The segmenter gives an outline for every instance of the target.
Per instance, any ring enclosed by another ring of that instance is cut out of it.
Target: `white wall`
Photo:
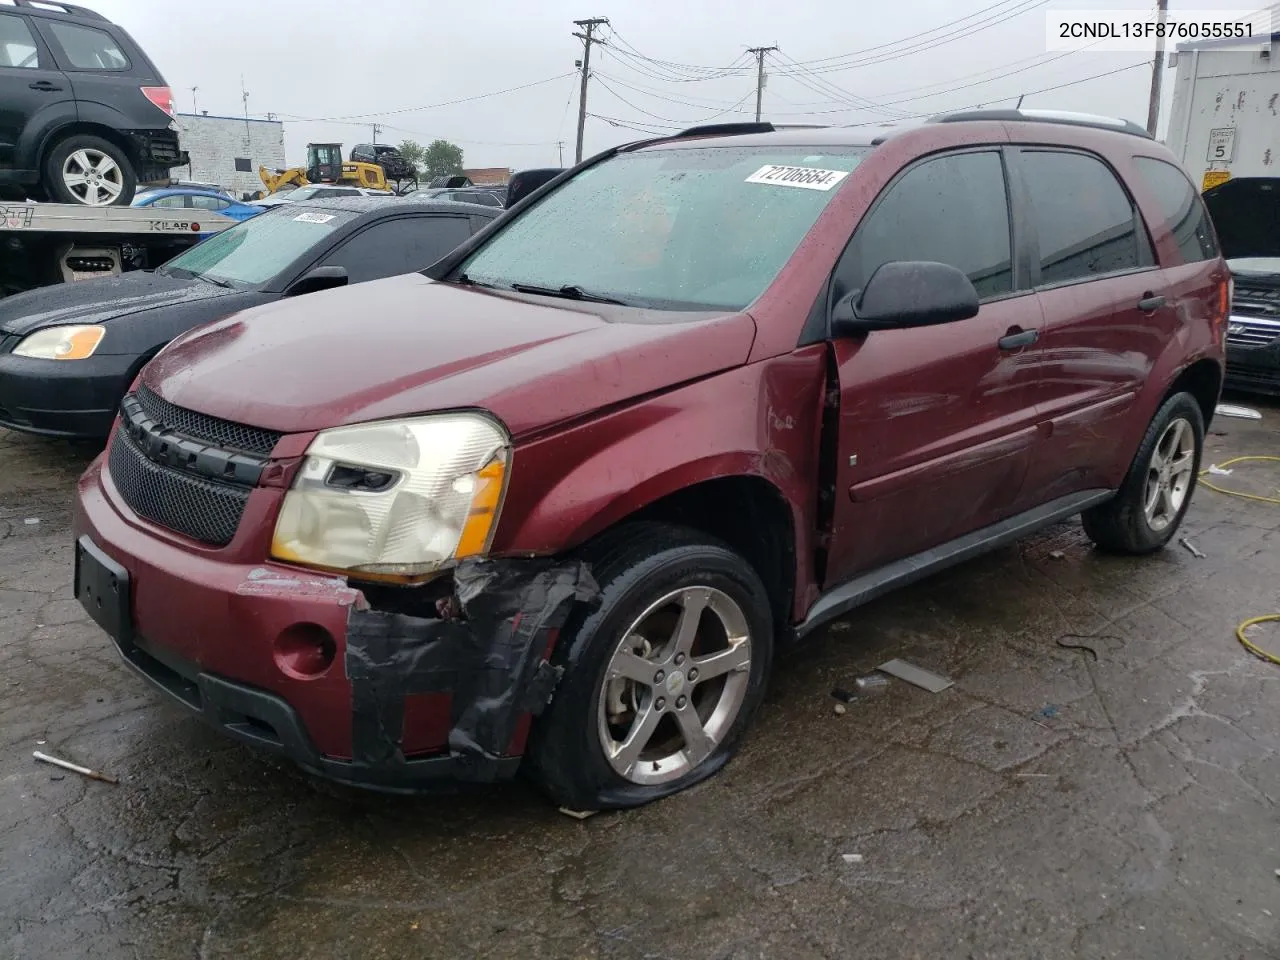
[[[173,178],[216,183],[237,197],[264,189],[258,174],[259,164],[273,170],[285,167],[284,132],[282,122],[186,114],[177,115],[182,148],[190,154],[191,166],[172,169]],[[238,172],[235,168],[236,158],[247,158],[250,162],[250,172]]]

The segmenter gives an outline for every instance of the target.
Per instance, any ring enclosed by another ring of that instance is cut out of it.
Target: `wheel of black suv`
[[[728,761],[762,698],[772,657],[773,620],[766,590],[752,567],[729,548],[683,528],[654,524],[638,524],[620,528],[584,552],[602,591],[600,604],[568,624],[557,648],[556,660],[567,669],[551,705],[535,726],[530,743],[528,771],[554,802],[579,811],[634,806],[678,792],[714,774]]]
[[[1198,402],[1189,393],[1177,393],[1164,403],[1149,426],[1119,493],[1113,500],[1084,512],[1083,519],[1085,531],[1098,547],[1115,553],[1144,554],[1163,548],[1175,534],[1189,506],[1198,476],[1204,441],[1204,418]]]
[[[137,178],[131,161],[120,147],[102,138],[83,134],[75,134],[57,143],[46,155],[43,167],[43,183],[53,202],[78,204],[89,206],[130,205],[137,187]]]

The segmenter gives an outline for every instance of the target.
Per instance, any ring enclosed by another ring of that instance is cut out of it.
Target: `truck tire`
[[[89,206],[130,205],[137,187],[137,175],[127,154],[118,146],[102,138],[86,134],[73,134],[54,144],[46,155],[42,170],[43,184],[53,202],[77,204]]]
[[[1174,536],[1189,506],[1199,473],[1205,433],[1203,414],[1197,400],[1190,393],[1182,392],[1169,397],[1153,418],[1116,498],[1084,512],[1082,520],[1085,532],[1099,548],[1109,552],[1136,555],[1151,553],[1165,546]]]
[[[581,811],[636,806],[678,792],[713,775],[730,759],[763,696],[772,656],[774,622],[767,593],[753,567],[727,547],[686,528],[646,523],[621,526],[583,552],[601,589],[600,603],[567,623],[552,660],[566,670],[551,704],[532,730],[525,771],[560,806]]]

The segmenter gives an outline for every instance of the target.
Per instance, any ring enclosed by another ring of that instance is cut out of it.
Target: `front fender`
[[[519,445],[513,455],[510,481],[492,551],[497,556],[558,554],[573,548],[664,497],[704,481],[729,477],[756,477],[769,483],[791,510],[797,558],[797,597],[803,597],[811,583],[811,542],[817,498],[818,441],[824,377],[823,344],[790,355],[732,370],[631,404],[583,423]]]

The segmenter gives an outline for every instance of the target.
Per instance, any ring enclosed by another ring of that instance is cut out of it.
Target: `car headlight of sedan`
[[[24,337],[13,351],[14,355],[32,358],[55,360],[82,360],[92,356],[104,337],[107,328],[99,325],[50,326]]]
[[[309,446],[303,464],[283,502],[272,543],[272,556],[280,560],[400,582],[421,580],[456,560],[485,554],[490,545],[504,496],[511,451],[507,433],[495,420],[478,413],[456,413],[343,427],[320,432]]]

